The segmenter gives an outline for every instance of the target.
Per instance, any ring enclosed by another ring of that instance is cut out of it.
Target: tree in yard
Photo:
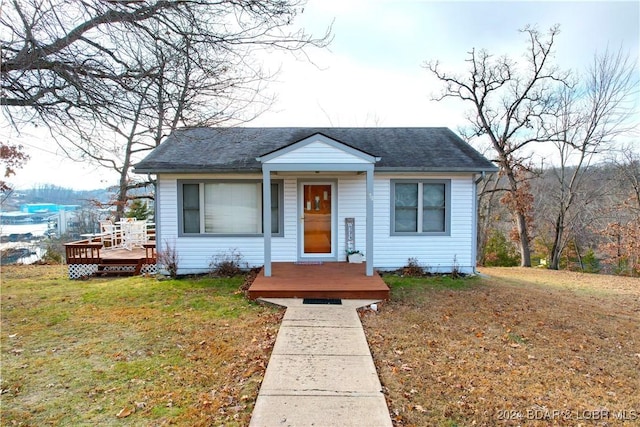
[[[589,170],[580,176],[580,186],[574,186],[573,197],[570,208],[566,209],[563,219],[564,227],[563,245],[554,261],[552,254],[557,241],[557,217],[560,206],[560,197],[562,190],[559,181],[563,174],[558,166],[547,167],[541,170],[532,184],[532,191],[536,196],[534,206],[534,213],[536,225],[536,235],[535,244],[537,252],[545,259],[547,267],[557,269],[562,267],[561,261],[566,251],[573,251],[579,260],[585,252],[597,247],[597,236],[593,230],[594,221],[598,220],[610,190],[609,184],[605,178],[606,174],[598,165],[590,165]],[[574,167],[567,166],[564,172],[564,176],[569,176],[575,172]],[[557,262],[557,267],[550,264]]]
[[[15,170],[20,167],[28,160],[29,156],[23,152],[23,147],[5,143],[0,140],[0,164],[2,164],[3,174],[3,178],[8,178],[16,173]],[[0,193],[3,193],[2,202],[11,192],[12,188],[4,179],[0,178]]]
[[[147,184],[130,178],[131,167],[144,152],[157,146],[166,135],[178,126],[211,126],[225,122],[231,124],[247,120],[269,106],[270,100],[262,91],[271,74],[262,69],[257,58],[258,52],[281,50],[304,54],[306,47],[327,45],[330,32],[317,39],[290,26],[297,14],[302,12],[303,3],[297,0],[204,0],[184,1],[14,0],[7,3],[0,18],[2,37],[2,104],[5,112],[18,129],[24,122],[38,120],[50,127],[69,156],[115,170],[120,175],[116,203],[119,217],[124,214],[129,189]]]
[[[546,37],[533,28],[527,26],[522,32],[527,36],[526,61],[523,67],[508,57],[495,58],[486,51],[471,50],[468,61],[469,69],[466,75],[454,75],[443,71],[437,60],[427,63],[426,68],[445,85],[442,93],[433,99],[440,101],[446,98],[456,98],[472,106],[474,111],[468,118],[473,136],[488,138],[495,153],[501,176],[505,178],[506,184],[503,190],[507,193],[502,199],[510,208],[515,224],[515,232],[521,257],[520,266],[531,266],[530,235],[531,220],[530,216],[532,196],[527,189],[527,181],[530,177],[528,158],[523,150],[538,142],[546,142],[551,138],[544,125],[544,118],[555,109],[554,97],[558,86],[566,85],[567,76],[551,64],[552,48],[559,31],[558,26],[551,28]]]
[[[561,255],[568,242],[575,238],[570,232],[575,220],[584,209],[583,205],[599,195],[593,194],[593,185],[584,186],[585,177],[590,173],[594,156],[611,149],[616,138],[631,132],[636,124],[629,121],[633,111],[633,101],[638,92],[637,88],[638,80],[635,76],[634,64],[620,50],[615,54],[607,51],[600,55],[596,55],[584,78],[572,85],[563,87],[558,95],[557,110],[546,123],[549,135],[558,135],[553,140],[558,152],[559,165],[552,169],[557,182],[547,190],[552,193],[551,212],[549,216],[553,221],[554,236],[550,254],[550,269],[559,269]]]
[[[131,202],[128,210],[125,215],[128,218],[134,218],[138,220],[146,220],[151,213],[146,203],[140,199],[136,199]]]
[[[620,151],[618,158],[613,160],[613,165],[617,173],[617,181],[626,183],[628,188],[626,198],[622,203],[628,208],[630,215],[640,219],[640,155],[630,147],[626,147]]]
[[[602,240],[600,248],[608,257],[606,263],[614,267],[614,271],[619,274],[634,275],[640,275],[640,154],[627,147],[620,154],[618,158],[613,160],[613,166],[616,173],[612,183],[617,186],[616,190],[619,194],[615,195],[607,209],[607,217],[603,227],[599,230]]]

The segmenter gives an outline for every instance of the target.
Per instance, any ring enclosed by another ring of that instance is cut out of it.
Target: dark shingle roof
[[[411,127],[383,128],[277,128],[235,127],[231,128],[188,128],[176,130],[158,147],[134,167],[136,173],[235,172],[261,172],[261,164],[256,158],[302,140],[319,133],[371,155],[382,158],[375,165],[376,171],[403,171],[494,172],[496,167],[448,128],[415,128]]]

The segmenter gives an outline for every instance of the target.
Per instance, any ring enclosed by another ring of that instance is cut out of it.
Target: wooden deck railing
[[[100,237],[92,237],[87,239],[71,242],[65,244],[66,264],[100,264],[102,260],[100,251],[105,249]],[[145,250],[145,256],[144,263],[149,264],[156,264],[156,252],[155,229],[149,229],[147,235],[150,240],[142,245]]]
[[[142,246],[145,248],[145,256],[146,260],[145,260],[147,264],[155,264],[156,262],[156,244],[155,240],[146,243]]]
[[[85,239],[87,240],[78,241],[65,244],[66,264],[99,264],[101,259],[100,251],[103,247],[103,243],[93,241],[93,239]]]

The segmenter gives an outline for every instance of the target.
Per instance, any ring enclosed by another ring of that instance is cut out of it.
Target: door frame
[[[298,240],[297,247],[297,256],[299,261],[338,261],[337,245],[338,241],[337,237],[338,231],[338,183],[336,179],[305,179],[298,179],[297,204]],[[305,254],[304,249],[304,190],[304,185],[330,185],[332,197],[331,204],[331,253],[323,254]]]

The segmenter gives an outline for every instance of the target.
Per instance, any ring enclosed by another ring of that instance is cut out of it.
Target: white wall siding
[[[292,262],[297,261],[297,237],[298,229],[297,196],[297,179],[287,178],[284,182],[284,237],[272,237],[272,262]],[[262,248],[260,265],[264,264],[263,252]]]
[[[293,164],[291,163],[302,164],[314,163],[325,164],[330,163],[334,164],[347,163],[352,164],[357,163],[362,164],[368,162],[362,158],[344,151],[324,142],[316,141],[281,155],[274,159],[264,162],[268,164]]]
[[[198,236],[190,237],[178,236],[178,218],[177,181],[185,179],[224,179],[237,178],[226,175],[159,175],[157,190],[162,203],[158,205],[158,211],[156,221],[157,226],[161,230],[158,245],[159,250],[163,250],[166,242],[175,248],[179,257],[179,269],[178,274],[190,274],[201,273],[209,271],[209,265],[214,257],[220,254],[229,253],[234,249],[241,253],[243,260],[251,267],[264,265],[264,245],[262,237],[214,237]],[[290,206],[295,206],[296,190],[296,179],[286,179],[284,185],[285,212],[284,223],[284,237],[272,237],[272,255],[273,261],[296,261],[296,213]],[[261,178],[261,176],[243,176],[236,177],[239,179],[246,178],[252,179]]]
[[[474,253],[475,237],[473,233],[474,216],[473,207],[473,175],[448,176],[402,175],[382,175],[377,174],[374,183],[374,267],[381,269],[397,269],[407,264],[408,258],[416,258],[420,264],[434,271],[450,271],[455,260],[462,272],[472,272],[475,266]],[[178,220],[177,181],[184,179],[256,179],[262,176],[199,175],[160,175],[158,179],[158,209],[156,221],[159,232],[158,249],[162,250],[167,242],[176,249],[179,256],[179,274],[207,272],[211,261],[216,255],[236,249],[252,267],[264,264],[264,245],[262,237],[178,237]],[[450,236],[391,236],[391,223],[390,183],[392,179],[451,179]],[[338,261],[345,261],[345,218],[355,217],[355,230],[356,248],[365,253],[366,247],[366,181],[364,176],[352,174],[326,178],[337,180],[337,228],[336,253]],[[305,177],[285,176],[284,181],[284,237],[272,237],[272,262],[297,262],[298,252],[298,238],[300,223],[298,216],[298,183]],[[274,175],[273,179],[283,179]]]
[[[392,176],[376,177],[374,189],[374,267],[381,269],[396,269],[406,265],[409,258],[416,258],[421,265],[429,268],[433,272],[450,271],[454,263],[454,259],[461,271],[469,273],[474,271],[475,261],[472,257],[475,240],[473,236],[473,179],[471,175],[454,177],[440,176],[429,176],[428,179],[451,179],[451,211],[450,236],[391,236],[390,216],[391,212],[390,193],[391,179],[424,179],[424,176],[402,176]]]
[[[346,261],[346,240],[345,218],[355,218],[355,239],[356,249],[364,253],[366,248],[366,179],[362,176],[354,176],[347,178],[343,178],[338,181],[338,192],[339,196],[338,205],[338,226],[337,255],[339,261]]]

